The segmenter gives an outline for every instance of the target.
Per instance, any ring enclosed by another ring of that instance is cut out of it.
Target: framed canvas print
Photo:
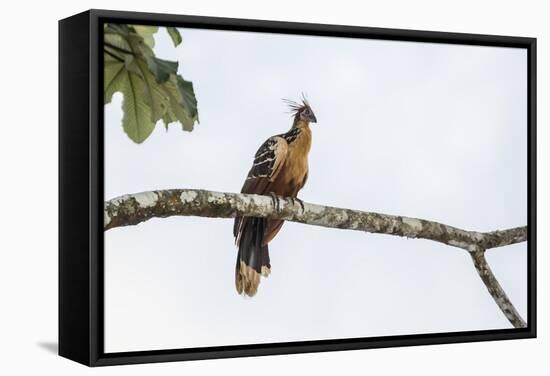
[[[536,40],[532,38],[387,29],[188,16],[91,10],[60,21],[60,141],[59,354],[89,366],[506,339],[528,338],[536,336],[535,151],[536,97]]]

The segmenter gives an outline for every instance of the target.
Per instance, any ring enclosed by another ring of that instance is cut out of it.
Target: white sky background
[[[470,230],[489,231],[527,224],[526,51],[518,49],[182,29],[183,43],[175,50],[163,29],[157,34],[155,52],[159,58],[179,61],[181,75],[194,83],[201,122],[190,134],[173,124],[167,133],[161,124],[141,146],[132,143],[121,128],[121,94],[105,110],[105,199],[128,193],[167,188],[198,188],[239,192],[258,146],[269,136],[287,131],[292,123],[281,98],[296,99],[306,91],[319,122],[313,128],[309,181],[299,195],[303,200],[321,204],[430,219]],[[235,248],[232,233],[232,220],[175,217],[107,231],[105,238],[105,348],[108,352],[474,330],[511,327],[479,279],[467,252],[433,242],[288,223],[270,245],[272,272],[253,299],[238,296],[234,286]],[[527,288],[526,243],[487,251],[490,266],[520,313],[526,318]]]

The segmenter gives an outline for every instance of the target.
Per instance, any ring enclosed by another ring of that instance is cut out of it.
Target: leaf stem
[[[116,60],[120,62],[124,62],[124,60],[122,58],[106,49],[104,49],[104,52],[108,55],[115,59]]]
[[[117,51],[129,54],[133,54],[133,52],[117,46],[111,44],[107,42],[104,42],[104,44],[105,46],[113,49]]]

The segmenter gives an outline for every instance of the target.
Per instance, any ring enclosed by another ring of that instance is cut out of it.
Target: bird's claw
[[[301,199],[297,198],[294,199],[299,203],[300,207],[301,205],[302,213],[305,213],[305,208],[304,203]]]
[[[274,207],[275,205],[276,212],[279,212],[280,210],[280,205],[279,198],[275,193],[271,192],[269,194],[272,200]]]
[[[291,197],[290,199],[291,199],[293,205],[297,205],[296,204],[297,201],[302,210],[302,214],[303,212],[304,214],[305,210],[304,204],[302,200],[298,198]]]

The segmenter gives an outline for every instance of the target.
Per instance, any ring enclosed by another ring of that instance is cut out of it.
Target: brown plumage
[[[266,195],[274,194],[279,196],[296,198],[299,191],[306,182],[308,174],[308,154],[311,147],[311,130],[309,125],[316,122],[316,118],[307,100],[303,98],[301,103],[287,101],[294,116],[292,128],[288,132],[271,137],[263,143],[256,153],[253,164],[242,188],[241,192]],[[271,270],[268,247],[268,243],[275,237],[280,230],[284,221],[249,217],[239,217],[235,219],[233,232],[239,249],[237,259],[235,277],[235,284],[238,293],[252,296],[256,294],[260,281],[260,275],[267,277]]]

